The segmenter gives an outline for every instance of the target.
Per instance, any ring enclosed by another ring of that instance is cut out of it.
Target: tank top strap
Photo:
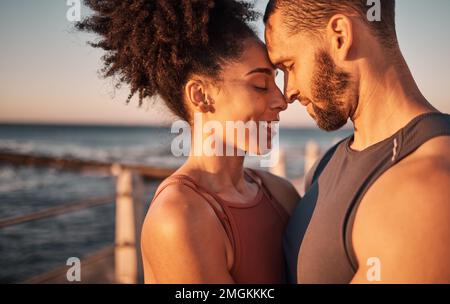
[[[422,145],[429,140],[439,136],[450,136],[450,115],[437,112],[432,112],[421,115],[412,120],[407,127],[403,129],[399,137],[399,142],[394,144],[394,155],[395,153],[395,145],[399,146],[398,147],[397,157],[394,158],[397,162],[409,155]]]
[[[152,203],[168,186],[176,184],[181,184],[189,188],[204,199],[213,210],[216,215],[219,219],[231,243],[234,251],[236,248],[231,225],[229,217],[224,206],[217,199],[213,194],[206,191],[196,183],[193,179],[186,175],[178,174],[172,175],[162,182],[154,196]],[[218,204],[222,207],[223,211],[219,209],[214,202]],[[213,203],[211,196],[214,200]]]
[[[155,200],[158,195],[165,189],[169,186],[175,184],[182,184],[192,190],[197,194],[201,196],[213,209],[219,218],[227,218],[226,214],[221,210],[212,202],[211,198],[206,195],[204,191],[198,185],[193,179],[186,175],[176,174],[166,179],[160,186],[157,191],[155,195],[153,200]],[[218,204],[222,206],[219,201]],[[214,197],[215,201],[217,199]]]
[[[264,180],[259,173],[255,170],[250,168],[245,169],[252,173],[250,174],[247,173],[255,182],[259,184],[270,203],[275,209],[278,213],[282,220],[287,222],[289,218],[289,215],[282,204],[279,201],[272,193],[267,186],[264,181]],[[259,181],[254,178],[255,175],[259,180]]]

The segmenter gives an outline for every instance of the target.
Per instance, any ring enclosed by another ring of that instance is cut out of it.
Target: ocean
[[[186,160],[172,156],[170,148],[172,139],[178,135],[170,133],[170,128],[162,127],[87,126],[53,125],[0,125],[0,152],[8,152],[89,160],[169,167],[178,167]],[[0,283],[18,283],[54,268],[64,266],[69,257],[81,257],[114,243],[114,203],[89,209],[0,229]],[[115,189],[115,179],[109,175],[89,172],[79,173],[60,171],[53,168],[14,167],[7,164],[0,164],[0,219],[22,215],[67,203],[95,197],[114,195]],[[304,169],[304,150],[307,142],[315,141],[323,152],[339,140],[351,134],[351,130],[341,130],[337,132],[328,133],[315,129],[280,129],[280,146],[286,154],[286,174],[291,179],[302,177]],[[159,182],[150,182],[145,184],[145,204],[149,203]],[[252,167],[257,166],[257,162],[253,158],[245,163]]]

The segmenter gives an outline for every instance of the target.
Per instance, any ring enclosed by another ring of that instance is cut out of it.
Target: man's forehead
[[[282,37],[281,36],[278,32],[269,22],[265,29],[265,37],[267,48],[269,52],[270,53],[277,50],[279,45],[282,41],[280,41]]]
[[[277,31],[273,31],[267,28],[266,37],[267,50],[271,60],[275,65],[281,63],[284,58],[288,57],[292,47],[290,39],[278,34]],[[297,45],[295,49],[298,49]]]
[[[296,34],[292,35],[287,33],[284,29],[267,28],[265,34],[265,38],[268,52],[270,57],[272,61],[280,61],[281,58],[289,57],[292,52],[298,53],[300,51],[313,45],[314,41],[308,34],[304,32],[300,32]]]
[[[265,36],[267,47],[269,51],[274,50],[278,51],[277,49],[284,46],[290,39],[290,35],[288,34],[288,30],[286,24],[282,20],[283,17],[279,11],[277,11],[270,17],[266,23],[265,32]]]

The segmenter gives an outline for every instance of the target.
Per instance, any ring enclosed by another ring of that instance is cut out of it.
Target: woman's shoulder
[[[261,170],[251,169],[251,171],[257,174],[270,192],[281,205],[285,208],[287,212],[291,215],[293,211],[299,202],[301,198],[297,190],[292,183],[288,180],[284,178],[271,173],[267,171]]]
[[[180,281],[184,279],[183,275],[192,274],[200,268],[208,267],[216,262],[219,257],[225,257],[226,247],[220,222],[213,210],[202,196],[198,194],[184,183],[168,183],[165,188],[152,203],[148,211],[142,227],[141,238],[141,246],[144,260],[148,261],[152,267],[152,271],[156,272],[160,278],[175,278]],[[227,260],[223,260],[224,268],[226,270]]]
[[[145,218],[142,230],[143,238],[148,237],[158,237],[167,238],[172,240],[177,239],[183,235],[193,238],[202,237],[198,232],[207,229],[212,230],[220,224],[214,210],[204,196],[200,195],[189,183],[170,177],[161,183],[158,189],[157,196],[152,202]]]
[[[160,229],[170,225],[171,226],[175,225],[179,227],[187,227],[192,225],[201,224],[200,219],[214,216],[206,198],[199,194],[189,180],[185,181],[181,179],[173,177],[169,177],[161,183],[157,191],[157,197],[155,197],[151,204],[146,217],[146,221],[152,222],[160,228]]]

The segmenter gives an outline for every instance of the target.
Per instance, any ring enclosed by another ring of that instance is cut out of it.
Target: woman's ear
[[[336,59],[343,61],[347,60],[350,52],[353,45],[354,35],[353,21],[348,17],[344,15],[338,14],[332,17],[329,22],[327,28],[327,35],[328,39],[331,43],[331,53],[335,55]]]
[[[185,89],[185,95],[188,103],[193,107],[199,111],[203,113],[211,112],[212,105],[213,103],[212,99],[208,97],[207,88],[205,81],[198,79],[192,79],[187,82]]]

